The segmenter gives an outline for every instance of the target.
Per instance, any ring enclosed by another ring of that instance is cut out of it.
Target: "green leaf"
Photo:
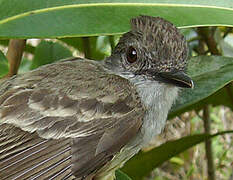
[[[55,43],[50,41],[41,41],[41,43],[37,46],[35,50],[35,54],[34,58],[32,62],[31,69],[34,69],[42,65],[51,63],[61,59],[62,59],[73,56],[72,55],[72,53],[66,48],[60,44],[59,43]]]
[[[149,174],[152,170],[160,165],[167,160],[195,145],[204,141],[209,138],[212,138],[216,136],[221,135],[228,133],[233,133],[233,131],[224,131],[212,135],[200,134],[188,136],[179,139],[174,141],[170,141],[155,148],[150,151],[145,153],[141,152],[136,155],[126,163],[126,164],[122,169],[122,171],[129,175],[132,179],[136,180],[140,180],[145,176]]]
[[[111,52],[111,47],[109,42],[109,38],[106,36],[100,36],[98,37],[92,37],[88,38],[90,39],[90,46],[91,54],[90,58],[93,59],[97,60],[101,60],[108,56],[110,56]]]
[[[192,109],[194,109],[198,111],[202,109],[206,104],[210,104],[214,106],[222,105],[227,106],[231,109],[233,110],[233,84],[231,83],[228,84],[216,92],[206,98],[203,99],[189,106],[181,112],[181,113],[186,110],[188,111]]]
[[[76,49],[80,52],[84,52],[83,42],[82,38],[78,37],[70,37],[66,38],[61,38],[57,40],[59,40]]]
[[[8,66],[8,62],[5,56],[2,52],[1,50],[0,52],[0,77],[1,77],[7,74],[9,69]]]
[[[0,44],[7,47],[9,43],[9,40],[0,40]]]
[[[133,17],[143,14],[143,15],[160,16],[172,22],[179,27],[202,26],[220,25],[225,26],[233,26],[233,1],[229,0],[222,1],[216,0],[198,0],[194,1],[178,0],[146,0],[148,1],[140,0],[72,0],[68,1],[54,0],[42,0],[38,1],[32,0],[0,0],[0,38],[50,38],[65,37],[106,35],[119,34],[128,31],[130,27],[129,20]]]
[[[119,170],[118,169],[115,173],[116,177],[116,180],[131,180],[126,174]]]
[[[196,106],[202,107],[206,104],[210,104],[214,106],[221,105],[228,106],[233,112],[233,83],[231,82],[223,88],[222,88],[215,93],[211,95],[211,96],[199,102],[197,102],[199,103],[194,105]]]
[[[105,36],[97,36],[99,37],[94,36],[96,37],[80,38],[76,38],[78,37],[72,38],[62,38],[58,40],[60,40],[68,45],[72,46],[80,52],[84,53],[85,55],[85,52],[89,54],[86,54],[86,58],[97,60],[101,60],[110,55],[111,53],[111,47],[109,41],[109,37]]]
[[[189,64],[188,68],[188,72],[191,76],[194,81],[195,86],[194,89],[184,89],[180,94],[178,99],[176,103],[172,108],[169,115],[169,118],[173,117],[179,114],[192,109],[196,108],[197,103],[215,93],[227,84],[233,80],[233,58],[220,56],[199,56],[191,58]]]
[[[182,158],[176,157],[172,157],[170,160],[170,162],[180,165],[180,166],[184,165],[184,160]]]

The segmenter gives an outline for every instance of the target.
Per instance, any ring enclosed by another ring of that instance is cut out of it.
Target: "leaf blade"
[[[44,0],[37,3],[31,0],[15,2],[15,0],[2,0],[0,8],[0,17],[2,17],[0,21],[0,38],[42,38],[73,37],[77,37],[103,35],[120,34],[129,30],[129,20],[133,17],[143,14],[163,17],[174,23],[178,27],[213,25],[233,26],[232,17],[233,19],[233,3],[229,1],[221,3],[217,1],[211,2],[207,0],[203,1],[189,2],[182,0],[178,2],[174,0],[160,1],[162,0],[148,0],[145,4],[142,0],[132,1],[134,0],[120,1],[115,0],[111,1],[104,0],[100,1],[78,1],[60,2],[59,0],[49,1],[48,2]],[[9,13],[6,7],[12,6],[12,3],[16,3],[19,5],[13,7],[14,13]],[[195,18],[200,16],[203,18]]]
[[[233,67],[233,58],[229,57],[215,56],[200,56],[198,57],[194,57],[189,60],[191,60],[189,64],[188,71],[194,81],[195,86],[194,89],[186,89],[181,92],[178,99],[172,108],[169,114],[169,118],[173,117],[184,112],[195,108],[195,104],[207,98],[218,91],[233,80],[233,75],[232,71]]]
[[[30,69],[34,69],[40,66],[54,62],[61,59],[67,58],[72,56],[72,53],[67,48],[56,42],[56,43],[49,41],[41,41],[39,45],[36,47],[35,51],[35,55],[32,62]]]
[[[233,133],[233,130],[229,131],[223,131],[212,135],[200,134],[193,135],[184,137],[174,141],[170,141],[155,148],[148,152],[144,153],[141,152],[136,155],[126,163],[126,164],[122,169],[122,171],[129,175],[132,179],[139,180],[141,179],[149,173],[155,168],[167,160],[174,156],[203,141],[209,138],[212,138],[216,136],[221,135],[228,133]]]
[[[0,71],[0,77],[2,77],[7,74],[9,70],[7,58],[6,57],[0,49],[0,68],[1,66]]]

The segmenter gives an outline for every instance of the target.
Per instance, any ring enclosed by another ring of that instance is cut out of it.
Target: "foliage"
[[[231,28],[225,28],[233,26],[233,2],[229,0],[222,1],[214,0],[179,1],[171,0],[150,0],[146,1],[140,0],[78,0],[63,1],[57,0],[42,0],[38,1],[28,0],[0,0],[0,45],[5,48],[8,44],[8,40],[14,38],[48,38],[54,40],[36,40],[37,44],[27,43],[25,50],[25,55],[20,68],[20,72],[24,72],[38,67],[44,64],[51,63],[57,60],[66,58],[71,56],[75,53],[93,59],[99,60],[104,58],[111,53],[111,48],[115,46],[120,34],[129,30],[129,20],[133,17],[143,14],[154,16],[160,16],[172,22],[177,26],[181,28],[189,43],[191,57],[201,54],[197,47],[200,45],[200,38],[197,29],[188,27],[211,26],[225,26],[220,28],[215,29],[215,39],[221,56],[209,56],[213,54],[205,44],[203,56],[193,57],[190,60],[188,72],[194,80],[195,84],[195,88],[191,90],[186,90],[182,91],[179,98],[169,114],[170,118],[191,110],[199,111],[203,106],[207,104],[228,106],[232,111],[233,107],[233,59],[232,54],[233,48],[231,44],[227,44],[226,39],[231,33]],[[127,164],[129,165],[122,169],[134,179],[140,179],[162,163],[173,156],[198,143],[203,142],[206,138],[215,136],[199,134],[200,135],[189,136],[179,139],[173,142],[168,142],[154,149],[147,153],[140,153]],[[4,75],[8,72],[8,64],[5,56],[0,50],[0,77]],[[117,175],[117,179],[128,179],[130,178],[118,170]],[[141,171],[138,170],[144,163],[146,168]],[[178,162],[176,158],[172,160]],[[222,134],[221,132],[215,135]]]
[[[146,2],[142,0],[98,0],[72,0],[68,1],[52,0],[42,0],[38,1],[28,0],[0,0],[0,37],[9,38],[46,38],[69,37],[103,35],[110,35],[126,32],[129,28],[129,20],[133,17],[143,14],[157,16],[161,16],[172,22],[179,27],[211,25],[225,25],[232,26],[232,9],[233,5],[232,1],[228,0],[221,3],[216,0],[212,1],[208,0],[203,1],[201,0],[191,1],[179,0],[181,1],[169,0],[165,1],[159,0],[147,0]],[[9,6],[12,10],[9,11]]]
[[[34,55],[35,55],[32,61],[32,63],[30,69],[34,69],[42,65],[48,64],[56,61],[61,59],[71,57],[72,55],[71,51],[60,44],[56,42],[57,43],[46,41],[41,41],[36,48],[35,51]]]
[[[180,94],[180,98],[172,109],[170,113],[170,117],[177,115],[192,109],[199,109],[205,105],[205,100],[212,94],[218,91],[222,88],[227,84],[231,82],[233,78],[233,72],[232,74],[233,66],[233,58],[229,57],[211,56],[198,56],[190,59],[188,68],[188,72],[194,81],[195,85],[195,89],[187,89],[183,90]],[[229,107],[233,109],[233,104],[230,98],[227,98],[224,103],[229,105]]]
[[[0,66],[1,68],[0,73],[0,77],[6,74],[7,74],[8,70],[8,65],[7,60],[4,54],[0,51]]]
[[[135,157],[128,161],[123,169],[123,171],[128,173],[128,175],[133,178],[131,179],[139,180],[150,173],[154,168],[154,167],[158,167],[160,165],[165,161],[176,155],[197,144],[207,139],[208,138],[210,138],[227,133],[233,133],[233,131],[228,131],[224,132],[223,130],[223,132],[212,135],[202,134],[198,134],[184,137],[180,139],[173,141],[171,141],[161,145],[146,153],[141,152],[136,155],[135,156]],[[141,166],[143,163],[143,169]]]

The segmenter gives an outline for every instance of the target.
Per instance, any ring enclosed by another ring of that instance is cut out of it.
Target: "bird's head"
[[[180,87],[193,88],[193,81],[184,73],[186,68],[187,63],[188,49],[187,44],[184,37],[175,26],[171,23],[159,17],[139,16],[131,20],[131,31],[125,34],[121,37],[119,42],[114,50],[112,54],[105,62],[110,65],[112,69],[120,74],[127,76],[127,74],[133,76],[139,76],[144,78],[148,80],[171,84]]]

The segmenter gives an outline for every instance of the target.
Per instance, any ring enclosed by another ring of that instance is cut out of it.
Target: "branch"
[[[221,54],[217,47],[217,44],[214,38],[214,35],[216,28],[213,28],[203,27],[197,29],[198,34],[201,38],[200,42],[199,40],[199,46],[201,42],[206,44],[210,53],[216,55],[221,55]],[[208,180],[215,180],[215,169],[213,155],[212,145],[212,141],[211,139],[207,139],[206,141],[205,139],[205,149],[207,161],[208,176]],[[207,134],[211,134],[211,122],[209,112],[209,106],[207,105],[205,105],[203,109],[203,118],[205,133]],[[203,52],[204,50],[204,45],[202,44],[203,45],[198,47],[202,50],[199,52]]]
[[[114,36],[112,35],[110,35],[109,38],[109,40],[111,48],[111,51],[112,53],[115,46],[114,40]]]
[[[26,40],[20,39],[10,39],[8,49],[6,57],[8,59],[9,63],[9,71],[7,77],[10,77],[17,74],[19,68],[23,53],[26,44]]]
[[[83,45],[84,53],[85,58],[90,59],[91,59],[91,54],[90,41],[89,37],[82,37],[82,41]]]
[[[217,55],[221,55],[220,51],[218,50],[216,40],[215,42],[214,36],[215,28],[210,29],[209,27],[200,27],[202,28],[198,28],[197,31],[198,33],[206,43],[210,52],[212,53],[210,54]]]
[[[213,157],[212,144],[212,143],[211,139],[206,139],[205,142],[205,148],[207,161],[208,171],[208,179],[211,180],[215,180],[215,169]],[[203,109],[203,117],[205,133],[207,134],[211,134],[210,129],[211,131],[211,121],[209,115],[209,108],[207,104]]]
[[[230,99],[230,103],[231,101],[233,106],[233,97],[232,90],[231,90],[233,86],[233,82],[231,82],[225,86],[227,93]]]

